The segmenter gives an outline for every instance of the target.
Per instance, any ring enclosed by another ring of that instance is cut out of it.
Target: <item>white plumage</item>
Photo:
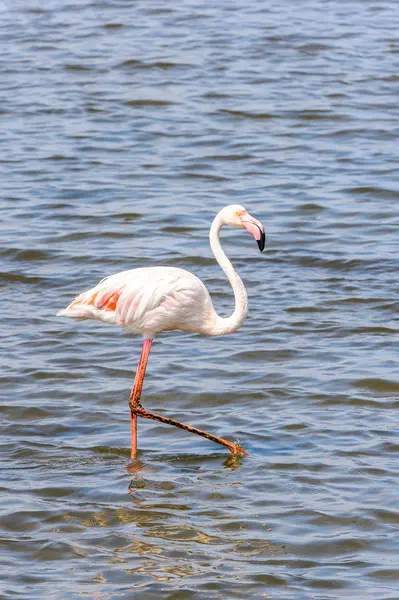
[[[208,291],[202,281],[190,272],[179,268],[165,267],[140,268],[121,272],[107,277],[94,287],[81,294],[65,309],[59,311],[58,315],[84,319],[94,319],[123,326],[128,333],[141,333],[145,339],[152,339],[158,332],[176,329],[208,335],[223,335],[236,330],[242,324],[247,312],[247,297],[245,287],[221,247],[219,240],[219,232],[222,226],[227,224],[237,228],[246,228],[253,234],[262,250],[264,245],[264,229],[261,223],[249,215],[245,208],[239,205],[230,205],[221,210],[214,220],[210,232],[210,244],[217,261],[225,272],[233,288],[236,304],[234,313],[228,318],[223,318],[217,315]]]
[[[87,319],[94,319],[116,324],[125,328],[128,333],[140,333],[147,339],[153,338],[158,332],[177,329],[208,334],[207,327],[211,324],[214,311],[210,295],[201,280],[191,273],[183,269],[171,267],[153,267],[128,270],[103,279],[98,285],[80,295],[65,309],[59,312],[58,315]]]

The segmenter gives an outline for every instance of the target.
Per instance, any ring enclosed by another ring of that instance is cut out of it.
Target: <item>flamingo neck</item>
[[[213,253],[218,263],[226,275],[230,283],[234,293],[235,301],[235,309],[231,316],[226,318],[220,317],[215,311],[209,333],[209,335],[224,335],[236,331],[242,324],[247,314],[247,295],[245,287],[242,281],[234,269],[232,264],[224,252],[220,243],[219,236],[220,229],[224,224],[218,213],[213,222],[210,231],[210,245]]]

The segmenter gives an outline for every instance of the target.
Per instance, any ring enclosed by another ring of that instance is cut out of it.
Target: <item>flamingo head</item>
[[[244,207],[240,205],[228,205],[219,213],[223,224],[225,224],[235,228],[245,228],[248,232],[252,234],[256,241],[261,252],[262,252],[265,246],[266,236],[263,224],[262,223],[250,215]]]

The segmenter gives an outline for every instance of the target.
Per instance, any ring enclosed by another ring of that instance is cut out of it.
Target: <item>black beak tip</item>
[[[257,241],[258,246],[260,251],[263,252],[265,246],[266,236],[264,232],[262,232],[261,235],[260,239],[258,240]]]

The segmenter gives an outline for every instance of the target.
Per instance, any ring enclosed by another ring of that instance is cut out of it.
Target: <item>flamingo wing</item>
[[[198,330],[200,323],[211,304],[210,296],[202,282],[192,274],[185,270],[171,267],[152,267],[135,269],[115,274],[102,280],[94,287],[76,297],[66,309],[60,311],[58,315],[84,319],[94,319],[123,326],[128,332],[154,335],[161,330],[180,329],[191,331]]]

